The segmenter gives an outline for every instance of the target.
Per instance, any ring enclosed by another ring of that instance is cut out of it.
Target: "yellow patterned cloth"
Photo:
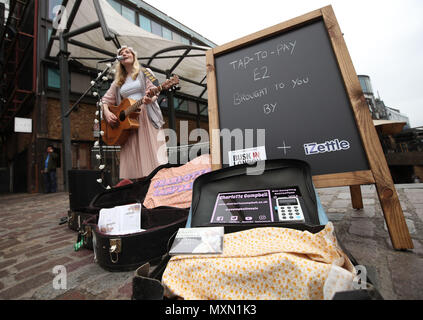
[[[180,255],[172,257],[167,266],[162,278],[162,283],[165,288],[165,297],[174,298],[202,300],[228,300],[232,299],[243,300],[256,300],[299,299],[303,300],[314,299],[331,299],[336,291],[351,290],[356,272],[351,262],[338,246],[334,233],[333,225],[329,222],[321,232],[315,234],[286,228],[257,228],[224,235],[224,250],[222,255]]]

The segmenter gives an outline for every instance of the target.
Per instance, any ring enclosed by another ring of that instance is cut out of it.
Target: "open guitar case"
[[[67,223],[69,230],[78,231],[82,228],[82,222],[90,218],[98,212],[98,208],[93,207],[92,203],[94,198],[100,193],[102,193],[105,189],[104,187],[97,183],[96,179],[101,177],[107,181],[111,181],[110,172],[106,172],[103,178],[100,170],[68,170],[69,188],[69,209],[67,214],[67,218],[62,218],[60,224]]]
[[[166,164],[158,167],[145,178],[140,181],[107,190],[95,196],[90,204],[86,218],[81,222],[77,242],[82,240],[84,248],[93,250],[95,259],[100,266],[109,271],[125,271],[134,270],[145,262],[160,258],[167,252],[168,240],[178,229],[186,225],[189,212],[189,208],[181,208],[166,206],[161,206],[150,209],[142,205],[141,214],[141,228],[145,231],[123,235],[109,235],[100,231],[98,225],[100,209],[135,203],[143,204],[151,183],[152,178],[162,169],[181,166],[178,164]]]
[[[245,164],[225,168],[207,173],[194,180],[191,207],[186,227],[203,227],[224,226],[225,234],[260,227],[280,227],[291,228],[312,233],[320,232],[326,226],[320,221],[328,222],[313,184],[310,166],[304,161],[292,159],[279,159],[262,161],[264,171],[254,176],[254,168],[260,169],[257,163],[253,165]],[[230,222],[218,223],[212,222],[219,194],[225,193],[244,192],[255,190],[291,189],[297,186],[297,192],[301,199],[301,205],[305,221],[293,223],[278,220],[276,212],[274,212],[274,221],[270,222],[236,223]],[[153,268],[147,263],[137,270],[133,279],[133,299],[163,299],[164,289],[160,281],[167,264],[171,257],[168,253],[163,257],[162,261]],[[334,299],[383,299],[374,288],[370,290],[356,290],[335,295]],[[354,265],[358,265],[356,261],[340,244],[342,248]],[[173,242],[175,234],[169,239],[168,252]],[[368,277],[367,283],[372,283]]]

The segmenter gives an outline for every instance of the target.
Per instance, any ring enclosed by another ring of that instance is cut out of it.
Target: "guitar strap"
[[[158,79],[153,76],[146,68],[142,67],[142,71],[149,80],[157,87],[159,86],[159,82]]]

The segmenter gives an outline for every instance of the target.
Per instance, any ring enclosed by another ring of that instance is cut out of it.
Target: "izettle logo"
[[[316,142],[305,144],[304,145],[305,154],[308,155],[319,154],[329,152],[334,152],[338,151],[347,150],[351,147],[349,142],[345,140],[339,141],[339,139],[334,139],[334,140],[323,142],[325,143],[316,143]]]

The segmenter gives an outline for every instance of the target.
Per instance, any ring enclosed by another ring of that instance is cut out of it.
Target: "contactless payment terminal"
[[[236,224],[284,222],[289,223],[296,223],[305,222],[304,213],[300,202],[301,195],[298,187],[288,187],[276,189],[259,190],[236,192],[227,192],[218,194],[216,200],[211,220],[210,222],[216,224]]]

